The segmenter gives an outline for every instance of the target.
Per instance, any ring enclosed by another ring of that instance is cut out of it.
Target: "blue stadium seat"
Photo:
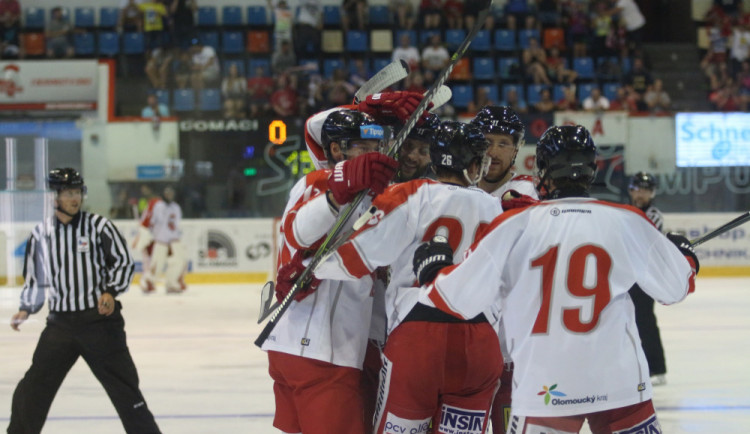
[[[462,108],[466,108],[469,104],[474,99],[473,90],[472,86],[468,84],[455,84],[451,87],[452,91],[452,105],[456,107]]]
[[[244,52],[244,33],[237,31],[224,31],[222,34],[222,53],[229,54],[238,54]]]
[[[552,95],[553,100],[557,102],[558,101],[564,98],[564,90],[567,86],[568,85],[560,84],[556,84],[553,89],[553,97]]]
[[[500,103],[499,99],[498,86],[494,84],[485,84],[483,85],[478,85],[476,90],[486,89],[488,98],[492,103],[498,104]]]
[[[43,29],[45,26],[45,13],[44,9],[35,7],[29,7],[24,10],[24,18],[25,16],[24,25],[24,29]]]
[[[229,70],[231,65],[236,65],[238,69],[239,76],[245,76],[245,62],[242,60],[225,60],[223,63],[223,69],[222,71],[225,76],[229,76]]]
[[[537,104],[541,100],[541,92],[548,86],[541,84],[531,84],[526,87],[526,100],[529,105]]]
[[[219,40],[219,36],[218,32],[214,31],[200,31],[198,37],[201,44],[213,47],[217,52],[220,47]]]
[[[221,101],[221,93],[220,89],[209,88],[207,89],[202,89],[200,95],[200,100],[199,109],[203,111],[216,111],[221,110],[222,106]]]
[[[127,55],[139,55],[144,53],[144,34],[141,32],[127,32],[123,34],[123,53]]]
[[[590,57],[582,57],[578,58],[573,58],[573,70],[576,71],[581,79],[591,79],[595,78],[595,71],[593,59]]]
[[[341,23],[341,16],[340,7],[336,5],[325,5],[323,8],[323,21],[325,26],[339,26]]]
[[[222,9],[222,26],[240,26],[243,24],[242,15],[242,10],[240,6],[224,6]]]
[[[79,56],[93,56],[95,53],[95,41],[94,34],[89,32],[83,33],[74,33],[73,38],[73,42],[75,54]]]
[[[630,72],[632,68],[632,58],[628,57],[626,57],[621,59],[621,63],[622,73],[626,74]]]
[[[371,68],[370,67],[370,62],[366,59],[361,59],[364,63],[365,69],[367,73],[367,77],[363,78],[368,78],[372,76],[373,73]],[[350,74],[354,74],[358,72],[357,71],[356,63],[355,59],[351,59],[349,62],[349,67],[348,69]]]
[[[596,70],[596,74],[598,78],[605,80],[613,80],[618,78],[617,75],[612,73],[614,71],[620,71],[619,58],[615,56],[605,56],[603,57],[599,57],[595,59]]]
[[[577,95],[578,100],[582,103],[585,98],[589,97],[593,88],[597,87],[597,85],[595,84],[590,83],[588,84],[582,84],[578,85],[577,90],[578,94]]]
[[[368,35],[367,31],[350,30],[345,34],[346,42],[346,51],[351,52],[366,52],[369,50]]]
[[[169,93],[167,90],[163,89],[157,89],[153,92],[157,98],[158,102],[165,105],[169,108],[170,103],[169,102]]]
[[[617,91],[621,85],[619,84],[621,83],[612,82],[614,83],[605,83],[603,86],[603,92],[602,92],[605,97],[610,100],[610,102],[616,99],[617,97]]]
[[[518,32],[518,43],[521,49],[525,49],[529,47],[529,39],[535,38],[541,47],[541,42],[540,35],[539,31],[535,29],[523,29]]]
[[[445,40],[448,50],[455,51],[461,43],[462,43],[466,36],[466,31],[462,29],[450,29],[446,31]]]
[[[515,89],[517,93],[519,100],[525,100],[524,94],[524,90],[522,86],[518,84],[504,84],[502,88],[502,100],[507,101],[508,94],[511,89]]]
[[[247,68],[248,66],[247,73],[247,77],[253,77],[257,76],[256,71],[257,68],[263,68],[264,76],[270,76],[270,60],[263,58],[256,58],[248,60]]]
[[[345,68],[344,60],[338,59],[325,59],[323,62],[323,75],[328,78],[332,77],[334,70],[338,69]]]
[[[474,79],[483,80],[491,80],[495,78],[495,74],[494,61],[491,57],[474,57],[472,70]]]
[[[375,58],[372,60],[373,66],[372,70],[375,74],[376,73],[391,63],[391,58]]]
[[[209,27],[218,25],[217,12],[216,7],[210,6],[198,6],[197,20],[196,24],[200,27]]]
[[[174,111],[178,112],[185,111],[191,111],[195,109],[195,98],[193,89],[177,89],[173,91],[173,107]]]
[[[490,32],[487,30],[480,30],[476,35],[471,44],[469,48],[473,51],[490,51],[492,47],[490,36]]]
[[[389,9],[387,5],[377,5],[369,7],[369,23],[371,26],[382,27],[390,25],[390,13]]]
[[[75,20],[75,27],[82,28],[91,28],[95,27],[95,13],[93,7],[77,7],[74,12]]]
[[[118,18],[119,12],[118,8],[114,7],[102,7],[99,11],[99,28],[115,28],[118,23]]]
[[[498,67],[501,78],[506,79],[520,79],[520,62],[517,58],[513,57],[501,57],[498,61]],[[516,71],[511,71],[514,64],[517,68],[518,67]]]
[[[298,61],[298,65],[308,67],[312,65],[315,68],[311,70],[311,73],[319,73],[320,71],[320,64],[317,60],[313,59],[302,59]]]
[[[253,26],[267,26],[270,24],[268,18],[265,6],[249,6],[247,9],[247,17],[248,25]]]
[[[511,30],[503,29],[497,29],[494,34],[495,48],[500,51],[514,51],[517,49],[516,42],[515,32]]]
[[[403,34],[408,34],[410,38],[412,47],[417,44],[417,32],[414,30],[399,30],[394,32],[394,40],[393,47],[400,47],[401,38]]]
[[[119,45],[119,34],[115,32],[111,31],[107,31],[98,33],[98,49],[99,55],[104,56],[114,56],[118,54],[120,50]]]
[[[431,37],[436,34],[442,36],[440,30],[437,30],[432,29],[428,30],[424,30],[420,31],[419,36],[419,43],[424,46],[429,45]]]

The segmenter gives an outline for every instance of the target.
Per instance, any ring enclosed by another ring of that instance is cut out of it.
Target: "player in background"
[[[469,320],[460,321],[436,309],[416,304],[419,290],[412,264],[415,249],[423,242],[439,234],[449,239],[451,252],[459,259],[473,241],[475,234],[502,211],[498,200],[473,186],[484,174],[488,161],[486,155],[487,143],[481,131],[475,126],[449,121],[440,125],[430,150],[431,158],[438,180],[419,179],[393,185],[372,201],[377,210],[373,218],[316,271],[316,278],[344,280],[361,279],[383,266],[390,266],[391,273],[384,304],[388,315],[388,338],[384,351],[375,421],[376,433],[391,432],[396,425],[406,432],[426,432],[432,420],[434,432],[452,432],[459,428],[457,418],[467,415],[473,432],[481,432],[487,424],[487,417],[502,367],[501,353],[494,328],[483,313]],[[490,338],[494,345],[478,344]]]
[[[394,180],[395,184],[421,178],[427,176],[429,171],[431,159],[430,154],[430,148],[434,141],[435,134],[441,124],[439,117],[434,114],[430,114],[425,117],[424,121],[411,130],[399,151],[397,159],[399,163],[399,169]],[[403,126],[399,124],[399,129]]]
[[[186,289],[184,281],[187,265],[184,247],[181,242],[181,225],[182,213],[180,205],[175,202],[175,191],[173,187],[169,186],[164,188],[162,198],[156,198],[151,200],[141,219],[138,236],[134,243],[133,249],[142,251],[143,261],[143,273],[141,279],[141,286],[144,292],[154,292],[156,280],[159,274],[164,270],[167,293],[180,293]]]
[[[484,106],[470,123],[481,129],[490,144],[488,155],[492,158],[488,174],[479,182],[478,187],[500,199],[505,210],[534,201],[538,199],[535,182],[532,176],[516,174],[513,169],[519,148],[524,145],[525,127],[513,109],[509,107],[499,106]],[[505,364],[500,386],[494,400],[491,415],[493,434],[505,434],[510,414],[513,365],[506,348],[502,344],[502,337],[501,342]],[[504,336],[502,320],[498,324],[498,337]]]
[[[276,400],[275,427],[286,433],[365,433],[365,428],[360,381],[368,338],[372,305],[372,277],[366,276],[358,281],[346,282],[331,280],[313,281],[308,289],[297,296],[261,348],[268,352],[270,374],[274,381],[274,392]],[[282,221],[279,276],[290,276],[287,281],[277,278],[277,298],[282,299],[291,289],[303,258],[312,255],[322,239],[332,227],[340,209],[353,199],[358,192],[368,189],[377,195],[387,187],[397,168],[397,162],[377,151],[383,148],[384,131],[370,115],[346,109],[330,111],[322,125],[320,141],[325,147],[327,161],[333,169],[318,170],[308,174],[293,187]],[[370,201],[364,200],[359,210],[366,210]],[[355,211],[355,217],[363,211]]]
[[[537,145],[536,158],[541,185],[548,193],[541,203],[505,212],[493,221],[462,263],[444,268],[421,293],[419,301],[461,318],[472,318],[499,299],[505,328],[505,339],[515,364],[512,414],[508,433],[577,433],[587,419],[592,433],[642,432],[661,433],[652,402],[647,363],[640,344],[629,290],[636,282],[647,293],[664,304],[676,303],[693,291],[698,262],[690,244],[684,237],[673,234],[663,237],[643,213],[635,207],[610,203],[587,197],[596,172],[596,148],[588,131],[579,125],[548,128]],[[417,265],[441,263],[445,250],[434,241],[420,246],[415,257]]]
[[[654,310],[654,299],[644,292],[639,286],[635,284],[630,293],[635,309],[635,317],[644,353],[648,362],[652,386],[666,385],[666,367],[664,351]],[[652,204],[655,196],[656,181],[653,175],[643,172],[638,172],[630,180],[628,188],[631,205],[642,210],[660,232],[663,230],[663,219],[661,211]]]

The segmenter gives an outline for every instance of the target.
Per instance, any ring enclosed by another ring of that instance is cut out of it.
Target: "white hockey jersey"
[[[549,200],[523,209],[508,211],[493,221],[481,240],[474,244],[468,257],[460,264],[443,269],[434,282],[420,293],[421,302],[465,318],[474,316],[499,299],[507,346],[515,366],[512,394],[514,413],[530,416],[564,416],[601,411],[635,404],[650,399],[652,394],[648,368],[635,323],[634,310],[628,291],[636,283],[647,293],[664,305],[681,301],[694,287],[694,272],[689,262],[667,238],[661,235],[641,211],[633,207],[584,198]]]
[[[144,213],[141,220],[141,225],[149,229],[154,241],[160,243],[168,244],[175,241],[179,241],[181,237],[181,232],[180,228],[182,216],[181,208],[175,201],[167,203],[165,200],[155,200],[150,202],[148,208]]]
[[[266,351],[272,350],[327,362],[337,365],[362,369],[370,327],[373,282],[370,275],[356,281],[344,281],[326,280],[321,283],[318,290],[300,302],[293,301],[261,348]],[[298,249],[309,248],[327,234],[337,218],[329,208],[324,193],[330,170],[318,170],[299,180],[290,193],[290,198],[282,220],[279,257],[279,265],[286,264]],[[369,200],[364,200],[359,210],[369,208]]]
[[[414,253],[418,246],[438,234],[445,235],[455,252],[454,261],[461,261],[464,252],[473,242],[478,232],[503,211],[498,200],[476,188],[467,188],[426,179],[418,179],[390,187],[372,201],[377,208],[375,216],[330,258],[315,271],[316,276],[321,278],[352,279],[368,275],[378,267],[391,265],[390,281],[385,294],[389,333],[400,323],[417,302],[419,290],[412,264]]]
[[[502,200],[503,194],[510,190],[515,190],[521,194],[529,196],[535,199],[538,199],[538,193],[536,189],[535,181],[534,177],[527,175],[523,175],[512,173],[511,178],[497,189],[489,194]]]

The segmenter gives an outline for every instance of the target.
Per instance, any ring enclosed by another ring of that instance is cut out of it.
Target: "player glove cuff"
[[[698,259],[693,246],[687,238],[679,234],[675,233],[669,233],[665,236],[673,243],[688,260],[691,264],[695,270],[696,274],[698,273],[700,267]]]

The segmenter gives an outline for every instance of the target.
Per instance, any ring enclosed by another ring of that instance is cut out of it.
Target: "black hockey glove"
[[[453,251],[445,237],[438,235],[431,240],[420,245],[415,252],[413,259],[413,270],[421,286],[434,280],[440,270],[445,267],[453,264]]]
[[[687,238],[679,234],[675,233],[667,233],[666,235],[669,240],[674,244],[675,244],[682,254],[694,265],[696,274],[698,273],[699,269],[699,262],[697,257],[694,251],[694,247]]]

